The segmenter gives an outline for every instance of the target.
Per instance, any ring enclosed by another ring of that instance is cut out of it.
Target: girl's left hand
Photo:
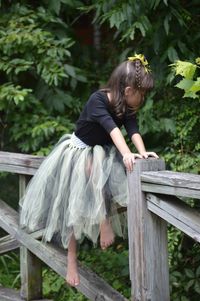
[[[159,158],[159,156],[154,152],[142,152],[144,153],[139,153],[141,154],[143,158],[147,159],[149,157]]]

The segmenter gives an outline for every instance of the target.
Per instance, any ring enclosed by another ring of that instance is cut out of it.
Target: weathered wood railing
[[[137,160],[133,172],[128,175],[130,200],[128,210],[129,256],[130,276],[132,288],[132,301],[169,301],[169,281],[167,239],[167,222],[171,223],[196,240],[200,242],[200,214],[176,197],[183,196],[200,198],[200,176],[196,175],[170,172],[165,170],[164,161],[154,159],[146,160]],[[44,262],[61,276],[65,277],[67,268],[66,259],[66,252],[51,243],[45,245],[40,241],[41,231],[29,234],[19,228],[18,221],[19,213],[0,200],[0,227],[10,234],[0,239],[0,254],[20,247],[21,277],[21,290],[18,294],[8,289],[0,288],[0,300],[4,301],[38,300],[42,298],[42,262]],[[0,170],[19,174],[20,198],[23,194],[30,176],[34,174],[44,158],[29,155],[0,152]],[[91,300],[100,301],[125,301],[126,299],[95,274],[79,264],[79,270],[81,282],[77,289]]]

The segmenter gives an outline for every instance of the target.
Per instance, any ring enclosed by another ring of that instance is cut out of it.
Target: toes
[[[66,280],[67,284],[74,287],[79,285],[80,283],[80,282],[79,278],[73,277],[75,278],[68,278],[67,276]]]
[[[73,287],[78,285],[79,283],[79,282],[71,280],[70,282],[70,280],[66,280],[67,284]]]
[[[104,250],[106,249],[106,245],[103,243],[101,243],[101,249]]]
[[[105,241],[101,240],[100,239],[100,243],[101,249],[105,249]]]

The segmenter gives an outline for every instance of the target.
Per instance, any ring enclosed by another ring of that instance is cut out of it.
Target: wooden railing
[[[137,160],[132,173],[128,174],[129,190],[129,202],[127,210],[128,218],[129,250],[129,262],[132,291],[131,301],[169,301],[169,279],[167,233],[167,222],[175,226],[197,241],[200,242],[200,214],[181,200],[178,196],[190,197],[200,199],[200,176],[196,175],[165,171],[165,166],[163,161],[159,159],[149,159],[145,160]],[[66,251],[50,243],[44,244],[40,241],[42,230],[29,234],[19,228],[19,213],[0,200],[0,226],[9,234],[0,239],[0,254],[20,247],[21,279],[21,290],[18,294],[9,289],[0,288],[0,300],[6,301],[37,300],[42,300],[42,262],[44,262],[61,276],[65,277],[67,268],[66,257]],[[80,285],[76,288],[92,301],[128,301],[125,297],[115,290],[93,272],[79,264]],[[0,170],[19,174],[20,197],[23,195],[30,176],[34,174],[44,158],[35,156],[14,153],[0,152]]]

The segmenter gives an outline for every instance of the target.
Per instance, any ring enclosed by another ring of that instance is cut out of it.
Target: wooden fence
[[[164,162],[159,159],[147,159],[145,160],[137,160],[132,173],[128,174],[129,188],[129,202],[127,210],[128,218],[129,252],[129,262],[132,291],[131,301],[169,301],[169,278],[167,236],[167,223],[172,224],[197,241],[200,242],[200,214],[177,197],[190,197],[200,199],[200,176],[197,175],[166,171]],[[61,276],[65,278],[67,268],[66,251],[51,243],[44,244],[40,241],[42,230],[29,234],[19,228],[19,213],[9,206],[2,200],[0,200],[0,226],[9,234],[0,239],[0,255],[19,247],[20,251],[21,281],[21,288],[20,292],[0,287],[0,301],[44,300],[42,296],[42,261]],[[34,175],[44,158],[36,156],[4,152],[0,152],[0,171],[4,171],[19,174],[19,198],[23,195],[30,176]],[[128,301],[125,297],[115,290],[97,275],[79,263],[80,283],[77,289],[92,301]]]

